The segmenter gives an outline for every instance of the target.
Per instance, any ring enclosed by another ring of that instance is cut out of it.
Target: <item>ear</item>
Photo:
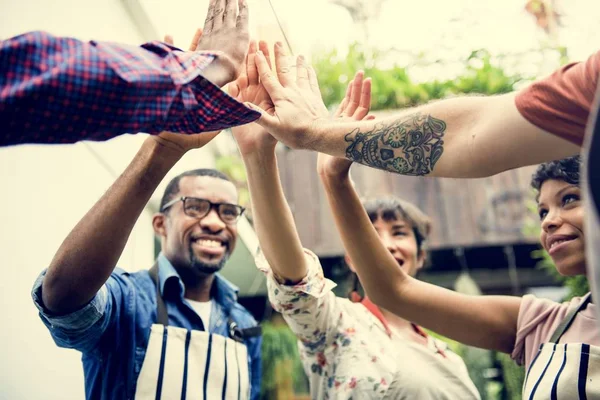
[[[347,254],[346,256],[345,254],[344,259],[349,269],[354,273],[356,273],[356,271],[353,265],[351,260]]]
[[[426,260],[426,254],[425,250],[421,249],[417,257],[417,268],[416,270],[418,271],[424,267]]]
[[[152,223],[155,234],[161,237],[166,237],[166,215],[165,215],[161,213],[157,213],[153,215]]]

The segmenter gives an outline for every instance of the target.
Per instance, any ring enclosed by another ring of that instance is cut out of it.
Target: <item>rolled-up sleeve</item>
[[[308,272],[305,278],[295,284],[288,284],[282,279],[275,275],[262,253],[256,257],[256,266],[266,275],[269,300],[276,311],[281,313],[288,324],[308,351],[314,352],[321,351],[335,339],[335,332],[344,313],[337,298],[331,290],[337,285],[332,281],[325,278],[322,268],[317,256],[309,250],[305,250],[305,255]]]
[[[32,298],[42,321],[48,328],[54,341],[59,347],[70,348],[85,352],[89,351],[94,348],[107,327],[110,319],[111,304],[106,284],[102,287],[89,303],[80,309],[64,315],[57,315],[52,313],[44,306],[42,298],[42,286],[46,271],[39,275],[34,284],[32,291]]]
[[[30,143],[72,143],[81,140],[107,140],[120,134],[143,132],[154,134],[164,130],[182,133],[194,133],[217,130],[244,124],[257,119],[260,114],[238,102],[202,76],[202,72],[220,56],[220,52],[185,52],[158,41],[147,43],[140,47],[108,42],[84,42],[71,38],[56,37],[45,32],[31,32],[0,42],[0,64],[4,66],[0,78],[0,125],[4,128],[0,140],[0,146]]]

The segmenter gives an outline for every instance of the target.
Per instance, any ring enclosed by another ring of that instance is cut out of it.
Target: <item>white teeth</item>
[[[550,249],[551,249],[557,245],[558,245],[564,242],[568,241],[569,240],[559,240],[555,241],[551,244]]]
[[[222,243],[218,241],[210,240],[200,240],[197,242],[201,245],[205,247],[213,248],[217,248],[222,246]]]

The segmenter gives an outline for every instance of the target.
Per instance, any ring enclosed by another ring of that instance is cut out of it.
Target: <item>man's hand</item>
[[[223,52],[207,69],[209,73],[220,72],[218,78],[210,79],[215,83],[221,86],[236,79],[243,65],[248,47],[249,40],[248,21],[248,9],[246,0],[210,0],[208,11],[202,35],[197,39],[197,51],[219,51]],[[211,71],[217,67],[219,71]]]
[[[295,67],[279,41],[275,46],[275,54],[276,76],[273,72],[264,54],[259,50],[255,58],[260,80],[272,100],[275,107],[274,116],[255,106],[248,105],[263,114],[257,122],[265,128],[280,141],[292,148],[307,148],[312,139],[310,134],[314,124],[321,119],[328,119],[328,110],[323,103],[315,71],[311,66],[307,65],[303,56],[298,56]]]
[[[364,79],[364,75],[362,71],[358,71],[354,78],[349,84],[344,98],[335,113],[333,118],[339,118],[342,120],[370,120],[376,118],[372,115],[367,115],[370,109],[371,97],[371,82],[370,78]],[[317,168],[319,175],[324,179],[340,179],[348,177],[352,161],[345,158],[331,156],[320,152],[318,156]]]
[[[255,41],[251,41],[246,59],[245,68],[236,81],[228,84],[229,94],[241,102],[249,102],[259,107],[264,111],[272,115],[274,111],[274,107],[272,102],[262,84],[260,84],[258,73],[255,62],[257,47]],[[278,141],[272,136],[261,126],[255,123],[233,127],[232,132],[240,151],[243,156],[261,150],[272,151]],[[271,62],[267,42],[262,41],[259,44],[259,48],[263,53],[270,66]]]

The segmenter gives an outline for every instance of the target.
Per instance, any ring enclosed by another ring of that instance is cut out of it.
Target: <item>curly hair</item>
[[[531,186],[539,192],[543,183],[548,180],[561,180],[571,184],[579,186],[580,184],[580,175],[581,157],[578,155],[563,159],[547,162],[540,165],[532,176]]]

